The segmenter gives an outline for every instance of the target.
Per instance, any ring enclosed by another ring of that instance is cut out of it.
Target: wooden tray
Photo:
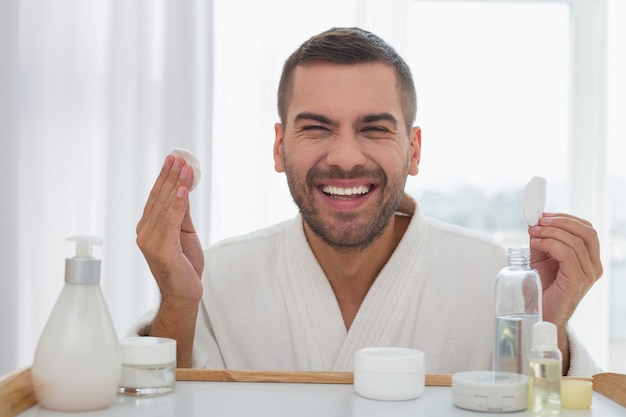
[[[249,382],[296,383],[337,384],[353,384],[353,376],[352,372],[299,372],[265,371],[216,370],[196,369],[184,369],[178,368],[176,378],[179,381]],[[7,417],[13,417],[37,403],[32,386],[31,369],[27,368],[12,373],[0,378],[0,416]],[[600,373],[591,378],[573,378],[593,380],[593,390],[626,408],[626,375],[613,373]],[[426,386],[451,386],[451,374],[426,374]]]

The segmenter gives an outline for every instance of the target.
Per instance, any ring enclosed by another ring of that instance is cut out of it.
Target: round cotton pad
[[[185,159],[186,163],[193,169],[193,182],[190,191],[194,190],[200,181],[201,177],[201,172],[199,160],[198,161],[197,157],[190,152],[184,149],[179,149],[177,148],[172,150],[169,154],[177,157],[181,157]]]
[[[524,187],[522,198],[522,213],[525,220],[529,226],[534,226],[538,224],[538,221],[545,209],[547,195],[546,190],[547,182],[544,178],[535,176],[531,178],[530,182]]]

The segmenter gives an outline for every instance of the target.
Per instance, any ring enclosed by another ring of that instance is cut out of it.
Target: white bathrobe
[[[491,368],[494,333],[494,287],[496,274],[506,263],[506,251],[492,240],[468,230],[423,217],[412,200],[411,207],[398,215],[412,215],[409,227],[395,251],[374,282],[348,331],[331,287],[306,240],[300,216],[266,229],[219,243],[205,251],[204,293],[197,322],[192,362],[194,367],[205,368],[338,371],[351,371],[354,353],[362,347],[381,346],[413,347],[424,352],[426,373],[452,373],[465,370],[485,370]],[[570,374],[590,375],[599,371],[580,343],[570,336],[572,351]]]

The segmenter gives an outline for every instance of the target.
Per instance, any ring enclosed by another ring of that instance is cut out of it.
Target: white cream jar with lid
[[[528,407],[528,379],[527,375],[506,372],[486,371],[466,371],[453,374],[451,384],[453,404],[457,407],[473,411],[490,412],[512,412],[524,410]]]
[[[408,400],[420,397],[423,393],[425,384],[424,353],[416,349],[393,347],[371,347],[362,349],[356,352],[354,360],[354,383],[355,391],[361,396],[369,399],[391,401]]]
[[[122,374],[118,392],[127,395],[146,396],[162,395],[173,391],[176,378],[176,341],[168,338],[150,337],[131,337],[120,340],[122,363]]]

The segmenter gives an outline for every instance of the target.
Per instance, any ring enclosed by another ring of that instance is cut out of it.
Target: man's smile
[[[349,187],[343,187],[328,185],[324,185],[320,186],[320,188],[324,194],[328,196],[333,198],[346,199],[356,198],[360,197],[369,193],[373,187],[373,184],[366,184],[364,185],[355,186]]]

